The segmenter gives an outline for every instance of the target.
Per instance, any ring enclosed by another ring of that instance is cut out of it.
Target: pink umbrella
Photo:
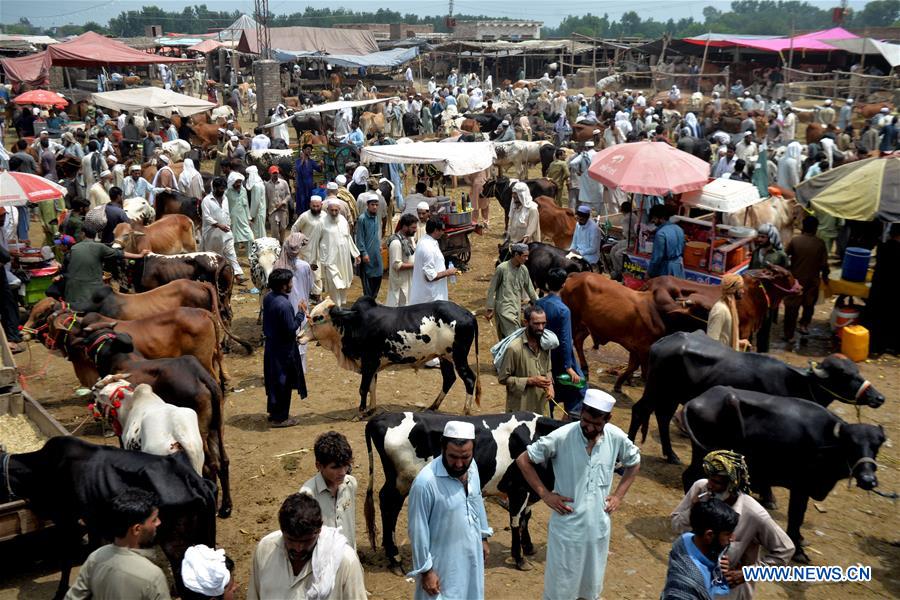
[[[0,206],[23,206],[30,202],[40,202],[64,197],[67,191],[65,187],[48,180],[40,176],[18,172],[0,171]]]
[[[667,193],[680,193],[703,188],[709,178],[710,166],[707,162],[663,142],[637,142],[616,145],[598,152],[594,157],[588,171],[589,176],[608,186],[628,192],[656,195],[663,195]]]

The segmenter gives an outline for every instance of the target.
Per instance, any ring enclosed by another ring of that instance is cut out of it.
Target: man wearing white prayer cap
[[[601,596],[611,533],[610,516],[620,505],[639,470],[640,452],[623,431],[609,422],[615,401],[613,396],[599,389],[587,389],[579,421],[564,425],[530,445],[516,460],[522,474],[534,491],[553,511],[549,522],[543,598],[580,598],[593,599]],[[551,464],[555,480],[553,491],[545,488],[535,469],[536,464]],[[612,494],[613,470],[619,461],[626,469]]]
[[[182,563],[181,575],[182,581],[187,589],[205,597],[232,600],[236,589],[236,582],[231,573],[235,565],[225,554],[224,549],[213,549],[201,544],[187,548]]]
[[[109,191],[112,185],[112,172],[108,169],[103,169],[99,174],[99,179],[88,189],[88,199],[91,204],[91,208],[105,205],[110,202]]]
[[[327,214],[322,217],[320,225],[314,228],[308,235],[310,239],[309,264],[320,273],[324,292],[333,300],[338,307],[342,307],[347,301],[347,291],[352,283],[354,266],[360,264],[360,253],[351,235],[348,221],[340,212],[343,202],[334,197],[329,197],[325,210]],[[310,201],[311,206],[314,199],[322,200],[317,196],[311,196]]]
[[[489,553],[487,539],[494,533],[488,524],[481,491],[481,484],[474,456],[476,431],[473,422],[450,420],[445,425],[441,442],[441,459],[432,461],[419,472],[412,485],[409,497],[409,534],[412,550],[412,569],[408,576],[416,578],[415,600],[426,600],[439,595],[444,598],[484,598],[484,562]]]

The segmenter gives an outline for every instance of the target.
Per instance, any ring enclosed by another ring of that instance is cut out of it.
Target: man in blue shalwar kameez
[[[424,600],[437,597],[446,600],[478,600],[484,598],[484,562],[489,551],[486,539],[493,533],[488,525],[477,467],[474,461],[475,428],[473,424],[450,420],[445,426],[441,440],[442,454],[421,470],[413,482],[409,497],[408,530],[412,548],[413,569],[407,576],[416,578],[415,600]]]
[[[551,351],[551,370],[554,382],[554,401],[550,406],[550,413],[553,418],[554,405],[561,405],[565,413],[559,418],[573,417],[577,419],[580,412],[586,388],[576,387],[584,377],[574,352],[572,337],[571,312],[561,299],[559,293],[567,278],[566,270],[555,268],[548,272],[546,284],[549,292],[535,304],[545,311],[547,322],[546,327],[556,335],[560,344]],[[572,385],[561,383],[559,377],[565,374],[569,376]]]
[[[623,431],[609,422],[615,398],[599,389],[590,389],[586,393],[579,422],[567,424],[529,445],[516,461],[525,479],[541,499],[554,511],[549,521],[543,599],[548,600],[598,599],[602,591],[611,531],[610,515],[618,508],[639,470],[640,452]],[[552,464],[555,481],[554,491],[546,489],[535,469],[535,464]],[[626,470],[615,490],[611,495],[614,466],[620,461]]]
[[[293,281],[293,273],[287,269],[277,268],[272,271],[268,279],[269,294],[265,298],[263,304],[263,331],[265,340],[264,357],[264,381],[267,399],[268,419],[271,427],[289,427],[298,424],[298,420],[289,416],[292,391],[296,388],[303,400],[307,395],[305,379],[296,339],[296,331],[304,324],[306,308],[302,302],[298,306],[296,312],[289,299]]]
[[[657,205],[652,207],[649,213],[649,219],[657,228],[654,236],[652,253],[647,272],[648,278],[666,275],[670,275],[681,278],[685,278],[683,262],[683,257],[685,246],[685,240],[684,233],[680,226],[668,220],[669,208],[664,205]]]
[[[296,177],[296,210],[295,214],[299,215],[309,209],[309,204],[310,198],[316,188],[313,178],[313,171],[322,172],[322,166],[310,156],[314,147],[310,144],[305,144],[302,148],[300,157],[296,161],[295,165]]]
[[[364,295],[376,299],[380,288],[383,275],[383,268],[381,250],[381,220],[378,216],[379,198],[378,194],[370,194],[366,201],[366,211],[358,218],[355,241],[361,257],[360,276]]]

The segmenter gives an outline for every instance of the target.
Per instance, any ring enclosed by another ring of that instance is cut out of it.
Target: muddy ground
[[[359,376],[339,368],[333,355],[311,345],[307,378],[310,397],[301,403],[295,396],[291,411],[300,417],[301,425],[288,429],[269,429],[266,423],[261,348],[249,357],[238,350],[225,358],[231,378],[226,403],[226,445],[231,458],[234,515],[218,522],[218,542],[234,560],[242,597],[245,591],[255,542],[277,527],[277,510],[282,500],[315,473],[312,447],[317,434],[334,429],[347,435],[355,451],[353,474],[360,480],[357,501],[357,541],[371,598],[410,598],[414,584],[388,572],[382,550],[371,548],[365,535],[362,505],[369,480],[362,422],[353,421],[358,401]],[[810,503],[803,532],[810,545],[808,551],[815,565],[871,565],[873,582],[863,584],[761,584],[759,598],[893,598],[900,597],[900,522],[895,502],[840,483],[824,502]],[[655,424],[642,448],[641,473],[615,517],[603,598],[657,598],[662,587],[672,538],[668,515],[681,499],[681,467],[666,464],[662,457]],[[87,418],[86,400],[73,395],[78,384],[70,364],[32,342],[28,352],[16,356],[26,375],[27,389],[67,427],[97,443],[115,444],[114,440],[101,438],[99,426]],[[531,572],[520,572],[510,565],[508,515],[495,503],[487,502],[487,513],[495,532],[485,575],[486,596],[493,598],[537,598],[542,591],[548,507],[537,504],[531,530],[538,550]],[[59,574],[48,560],[56,555],[56,543],[51,538],[27,544],[0,544],[0,598],[50,598]],[[861,363],[862,372],[888,397],[879,410],[863,409],[859,417],[865,422],[883,424],[889,439],[879,454],[878,478],[883,491],[900,491],[897,441],[900,437],[900,364],[895,356]],[[450,290],[450,299],[474,311],[482,306],[501,234],[502,212],[495,201],[492,206],[492,229],[482,236],[472,235],[474,250],[470,268]],[[440,390],[440,374],[434,370],[395,370],[380,375],[378,411],[423,410]],[[480,345],[483,396],[480,413],[503,412],[504,388],[498,385],[489,361],[489,348],[495,341],[493,331],[482,321]],[[817,309],[810,342],[796,353],[775,349],[774,355],[797,366],[827,353],[827,320],[833,304],[825,301]],[[623,348],[612,344],[589,353],[591,384],[610,391],[614,380],[606,371],[627,362]],[[242,287],[236,288],[234,329],[239,336],[258,341],[262,331],[256,320],[258,298]],[[612,422],[627,428],[631,406],[642,394],[638,378],[619,397]],[[458,383],[441,406],[448,413],[462,412],[464,387]],[[410,553],[404,508],[396,533],[402,556],[408,566]],[[787,493],[776,488],[779,508],[771,514],[784,527],[786,523]],[[675,450],[686,460],[691,456],[687,438],[674,433]],[[854,408],[836,403],[831,408],[843,418],[856,422]],[[375,474],[376,493],[384,478],[378,465]],[[349,297],[361,294],[358,280]],[[379,299],[383,300],[388,286],[385,279]],[[780,340],[780,323],[772,335]]]

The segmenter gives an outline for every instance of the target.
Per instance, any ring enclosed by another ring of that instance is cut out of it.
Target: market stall
[[[205,100],[157,87],[143,87],[92,94],[92,102],[98,106],[118,111],[127,111],[133,114],[139,114],[147,112],[162,116],[168,117],[175,113],[182,117],[186,117],[214,109],[217,105]]]
[[[412,142],[378,146],[367,146],[362,149],[360,160],[364,163],[422,164],[432,165],[441,170],[444,175],[455,176],[467,175],[487,169],[492,165],[496,155],[492,142],[449,143],[431,142]],[[473,220],[474,212],[470,199],[461,190],[458,196],[441,196],[436,199],[434,210],[445,222],[446,228],[440,244],[446,260],[453,261],[455,266],[465,268],[471,256],[471,246],[468,235],[479,230]]]
[[[762,201],[755,186],[749,183],[727,179],[715,179],[699,190],[684,193],[674,198],[678,205],[678,212],[671,220],[683,229],[685,236],[685,249],[683,257],[685,278],[700,283],[718,285],[726,273],[741,273],[748,268],[752,252],[751,245],[757,232],[752,228],[720,224],[718,215],[738,212]],[[637,233],[626,255],[623,278],[626,285],[635,289],[641,288],[645,282],[652,252],[655,227],[642,218],[635,228]],[[646,196],[640,196],[636,202],[637,214],[643,216],[647,214]]]

